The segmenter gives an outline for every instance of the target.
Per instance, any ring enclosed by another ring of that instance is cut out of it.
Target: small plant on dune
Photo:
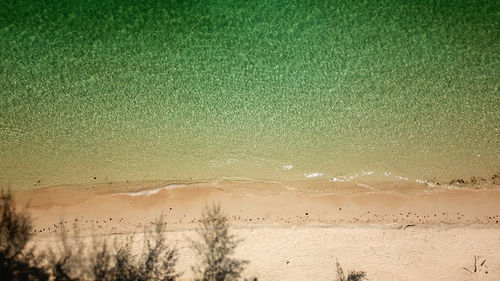
[[[366,277],[366,273],[363,271],[350,271],[348,274],[347,279],[342,268],[337,259],[336,265],[337,273],[337,277],[336,281],[360,281],[365,280]]]
[[[10,192],[5,195],[2,190],[2,196],[0,208],[1,212],[0,223],[0,277],[4,280],[48,280],[49,275],[43,266],[41,258],[35,256],[34,251],[34,247],[28,248],[27,245],[32,236],[32,223],[30,217],[25,213],[17,212]]]
[[[211,207],[207,207],[203,210],[202,217],[198,231],[201,241],[192,241],[193,248],[201,260],[198,266],[192,268],[197,278],[194,280],[201,281],[229,281],[241,279],[241,274],[248,262],[249,261],[237,259],[233,257],[236,247],[242,241],[235,238],[235,236],[229,233],[229,223],[227,217],[223,215],[219,205],[214,205]]]
[[[133,247],[134,241],[133,236],[126,237],[126,242],[118,242],[116,239],[112,247],[106,240],[98,240],[94,238],[90,250],[82,242],[77,242],[75,238],[70,244],[66,235],[62,234],[62,248],[57,255],[51,250],[51,262],[53,275],[57,281],[89,280],[99,280],[108,281],[121,280],[144,281],[153,280],[174,281],[181,275],[175,272],[175,267],[177,260],[177,250],[169,247],[164,236],[165,224],[160,220],[156,220],[154,231],[146,231],[143,250],[137,256],[133,252]]]

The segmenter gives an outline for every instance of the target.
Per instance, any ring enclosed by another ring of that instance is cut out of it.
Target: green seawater
[[[240,178],[259,180],[303,180],[312,174],[327,179],[359,175],[416,180],[448,180],[473,176],[487,178],[500,171],[500,2],[496,1],[231,1],[101,1],[91,0],[44,1],[0,0],[0,187],[22,189],[53,185],[113,181],[169,180],[182,182]]]

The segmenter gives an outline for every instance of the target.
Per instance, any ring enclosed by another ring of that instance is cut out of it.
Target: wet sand
[[[42,248],[53,243],[62,229],[76,228],[84,237],[93,232],[114,237],[134,233],[140,236],[145,227],[153,225],[161,213],[167,225],[169,238],[180,250],[179,270],[186,273],[182,276],[188,279],[194,258],[185,238],[193,237],[202,209],[206,204],[219,203],[232,223],[235,234],[244,239],[237,254],[251,261],[245,275],[257,275],[260,280],[333,280],[336,258],[347,269],[365,270],[371,280],[500,280],[500,189],[497,185],[489,189],[469,190],[426,190],[419,192],[395,192],[383,190],[355,189],[351,193],[341,192],[320,195],[295,191],[276,183],[266,183],[223,181],[223,182],[165,186],[166,182],[151,182],[146,184],[147,190],[139,190],[132,183],[114,184],[113,188],[86,189],[62,186],[15,193],[19,206],[26,206],[34,219],[35,229],[35,242]],[[477,272],[471,273],[464,269],[473,267],[475,255],[486,261]]]

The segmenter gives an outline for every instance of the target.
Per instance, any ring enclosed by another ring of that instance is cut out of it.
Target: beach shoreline
[[[494,186],[487,189],[446,189],[434,190],[430,189],[414,192],[399,193],[393,190],[350,189],[345,192],[339,189],[335,192],[322,194],[308,193],[286,188],[280,183],[270,183],[239,181],[223,181],[219,182],[188,184],[151,182],[141,190],[136,188],[133,184],[112,190],[95,189],[96,191],[66,187],[52,187],[14,193],[18,205],[28,210],[35,220],[36,229],[47,229],[61,219],[81,219],[85,217],[92,220],[103,221],[119,217],[132,223],[141,223],[163,214],[168,223],[174,226],[181,226],[196,224],[203,206],[215,203],[220,205],[234,224],[278,224],[289,225],[312,224],[350,224],[441,225],[479,225],[491,227],[499,227],[500,213],[500,186]],[[120,184],[116,183],[115,188]]]
[[[236,254],[251,261],[244,276],[256,276],[261,280],[333,280],[336,258],[346,269],[365,270],[371,280],[497,280],[500,276],[500,188],[472,190],[443,190],[404,195],[383,191],[361,191],[350,194],[342,192],[317,196],[286,189],[274,190],[270,183],[228,182],[164,186],[159,183],[141,191],[103,193],[59,187],[15,193],[16,204],[31,214],[34,224],[34,242],[40,250],[57,244],[61,231],[75,230],[85,239],[98,235],[111,239],[132,234],[138,237],[139,245],[145,229],[153,226],[160,216],[167,225],[168,240],[179,249],[180,257],[178,267],[183,274],[182,281],[191,279],[190,267],[195,259],[186,238],[195,238],[202,209],[207,205],[220,204],[231,224],[233,233],[243,240]],[[473,275],[463,268],[473,266],[474,256],[485,259],[488,267]]]

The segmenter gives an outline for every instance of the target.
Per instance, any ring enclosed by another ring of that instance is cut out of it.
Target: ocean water
[[[238,179],[277,181],[321,180],[335,182],[352,181],[404,181],[422,183],[473,181],[495,183],[500,167],[500,7],[499,1],[193,1],[18,1],[4,0],[0,8],[0,186],[17,190],[64,184],[156,180],[180,182]]]

